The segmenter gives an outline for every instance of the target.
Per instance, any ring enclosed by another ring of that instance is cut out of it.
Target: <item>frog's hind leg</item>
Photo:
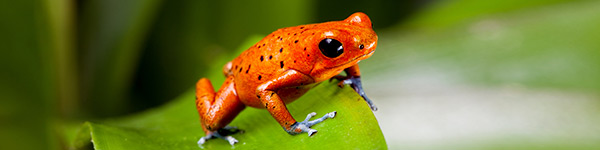
[[[198,142],[199,145],[203,144],[206,140],[214,138],[220,138],[228,141],[231,145],[236,144],[238,140],[228,135],[236,133],[236,130],[233,130],[225,125],[229,124],[246,106],[240,101],[236,93],[232,76],[229,76],[218,92],[215,92],[213,87],[209,80],[205,78],[199,80],[196,85],[196,105],[200,118],[201,124],[206,136],[201,138]]]

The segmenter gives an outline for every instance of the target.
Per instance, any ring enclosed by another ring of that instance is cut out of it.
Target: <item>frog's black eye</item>
[[[325,38],[327,39],[323,39],[319,44],[319,48],[323,55],[324,55],[330,58],[334,58],[337,57],[343,53],[343,48],[342,43],[337,40],[329,38]]]

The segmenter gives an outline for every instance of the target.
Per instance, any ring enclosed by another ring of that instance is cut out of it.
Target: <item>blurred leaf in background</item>
[[[76,96],[61,92],[74,88],[73,83],[66,79],[74,76],[70,74],[71,68],[67,67],[72,64],[69,59],[71,51],[68,27],[70,11],[68,3],[64,1],[0,1],[0,47],[1,51],[0,56],[0,110],[0,149],[57,149],[61,143],[56,138],[59,132],[55,125],[59,108],[70,109],[77,106],[70,105]]]
[[[598,149],[600,138],[600,91],[600,56],[598,40],[600,36],[600,3],[596,1],[465,1],[442,1],[394,28],[381,33],[377,54],[362,63],[361,68],[366,91],[382,105],[377,115],[391,149]]]
[[[443,29],[457,25],[461,23],[470,22],[480,18],[492,15],[506,13],[524,11],[555,4],[578,1],[579,0],[530,0],[526,1],[516,0],[495,0],[489,1],[467,0],[451,0],[447,1],[440,1],[431,5],[424,10],[413,16],[411,18],[408,22],[399,24],[405,30],[409,27],[425,30]]]
[[[108,116],[120,114],[127,112],[127,106],[131,104],[126,100],[131,83],[132,77],[135,72],[144,42],[154,19],[161,1],[159,0],[133,0],[129,1],[109,0],[91,0],[78,2],[78,9],[81,13],[77,17],[78,24],[77,43],[79,60],[78,66],[80,77],[81,100],[84,111],[87,115],[98,116]]]

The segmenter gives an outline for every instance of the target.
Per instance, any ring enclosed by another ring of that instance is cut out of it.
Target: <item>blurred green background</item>
[[[360,63],[366,91],[381,108],[376,113],[390,149],[600,149],[600,66],[600,5],[599,1],[567,0],[492,0],[488,1],[466,0],[418,0],[396,1],[389,0],[323,1],[298,0],[282,1],[269,0],[265,1],[119,0],[23,0],[17,1],[1,0],[0,7],[0,149],[65,149],[68,145],[62,130],[82,121],[126,115],[164,104],[191,87],[217,57],[233,54],[235,48],[252,35],[265,35],[279,28],[303,24],[344,19],[353,12],[362,11],[370,16],[379,35],[379,47],[374,56]]]

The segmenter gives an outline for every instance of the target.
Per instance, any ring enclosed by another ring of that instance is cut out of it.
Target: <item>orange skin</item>
[[[353,14],[345,20],[283,28],[272,33],[225,65],[223,71],[227,79],[216,94],[209,80],[205,78],[200,79],[196,85],[196,102],[202,126],[208,138],[231,122],[246,106],[267,109],[273,117],[289,134],[297,134],[304,131],[299,127],[293,128],[297,122],[285,106],[298,98],[321,82],[332,78],[345,79],[360,77],[358,62],[371,56],[376,48],[378,37],[372,29],[371,22],[367,15],[359,12]],[[320,48],[319,43],[326,38],[338,40],[343,46],[343,53],[333,58],[325,56]],[[347,73],[346,77],[338,76],[343,70]]]

